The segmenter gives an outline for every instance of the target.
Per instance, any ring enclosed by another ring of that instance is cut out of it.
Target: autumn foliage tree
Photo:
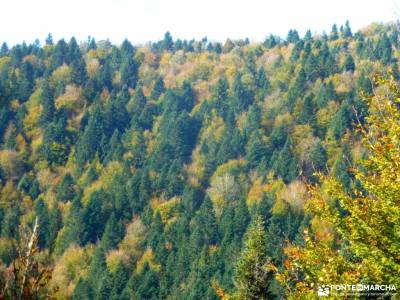
[[[363,144],[369,156],[359,164],[361,165],[351,170],[358,183],[347,193],[339,181],[331,176],[321,176],[322,187],[310,187],[311,198],[306,208],[314,217],[311,228],[304,231],[305,246],[288,245],[285,250],[287,258],[284,271],[277,276],[286,289],[286,294],[289,299],[303,299],[315,297],[317,285],[326,284],[355,284],[359,283],[400,285],[400,239],[399,235],[400,213],[400,183],[400,88],[393,78],[375,77],[375,95],[365,98],[369,105],[369,114],[364,125],[360,126]]]
[[[0,299],[16,299],[20,300],[37,299],[49,299],[54,291],[50,291],[48,288],[48,283],[51,278],[51,268],[45,267],[38,258],[39,248],[38,249],[39,233],[39,221],[37,217],[32,231],[29,235],[25,234],[16,250],[17,254],[16,258],[12,261],[8,267],[0,266]]]

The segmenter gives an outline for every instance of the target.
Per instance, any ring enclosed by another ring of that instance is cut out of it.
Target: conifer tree
[[[378,43],[375,50],[375,54],[376,58],[380,60],[386,65],[390,63],[392,59],[392,45],[386,33],[383,33],[380,37],[378,41]]]
[[[84,279],[80,278],[74,290],[72,297],[73,300],[90,300],[94,298],[93,291],[92,287],[90,285],[86,279]]]
[[[84,85],[87,79],[88,74],[87,76],[86,66],[85,62],[81,56],[79,56],[73,60],[71,64],[71,80],[77,85]]]
[[[56,194],[58,199],[62,201],[72,200],[75,197],[76,193],[75,183],[70,173],[68,173],[63,176],[59,185],[56,190]]]
[[[83,219],[85,220],[85,224],[82,239],[84,245],[89,242],[93,243],[97,241],[101,236],[105,227],[104,219],[105,215],[103,210],[103,206],[105,201],[104,191],[96,191],[91,194],[88,203],[83,212]]]
[[[288,101],[289,109],[292,110],[297,99],[298,98],[303,95],[306,88],[306,82],[307,84],[306,78],[306,74],[303,67],[302,67],[292,83],[289,88],[288,95]]]
[[[355,68],[355,64],[353,59],[351,55],[349,54],[347,54],[345,60],[344,65],[344,69],[345,71],[349,71],[354,72]]]
[[[266,243],[264,227],[264,222],[260,216],[256,216],[247,230],[244,243],[244,248],[239,257],[236,267],[234,279],[235,290],[233,294],[233,299],[255,299],[271,299],[273,296],[269,289],[271,282],[273,278],[274,268],[271,264],[270,260],[266,255]]]
[[[249,141],[246,148],[246,158],[248,162],[250,168],[254,168],[258,166],[264,157],[267,157],[269,153],[266,143],[262,140],[262,135],[257,131],[255,131],[250,137]]]
[[[104,232],[101,239],[101,246],[105,249],[107,250],[115,248],[122,239],[124,234],[124,228],[122,223],[118,220],[116,218],[114,213],[112,213],[108,220],[104,230]]]
[[[55,113],[55,109],[54,100],[48,81],[48,79],[44,79],[42,87],[41,102],[42,106],[41,123],[44,125],[46,125],[52,121],[54,117]]]
[[[101,138],[103,134],[104,125],[103,118],[99,105],[95,104],[94,110],[90,115],[88,123],[82,136],[78,144],[77,154],[77,158],[80,163],[84,163],[88,160],[93,159],[100,148],[100,144]]]
[[[164,38],[161,43],[161,49],[164,50],[169,51],[173,50],[174,43],[171,35],[170,32],[166,32],[164,35]]]
[[[270,86],[270,84],[267,78],[264,68],[260,68],[257,73],[256,76],[256,85],[258,89],[257,94],[257,98],[262,101],[266,95]]]
[[[288,42],[286,43],[296,43],[298,42],[300,38],[298,33],[297,30],[291,30],[293,29],[289,30],[286,41]]]
[[[121,74],[121,78],[122,84],[126,85],[131,88],[135,88],[138,78],[138,64],[134,59],[133,57],[127,56],[125,58],[124,56],[121,66],[121,71],[120,69]]]
[[[337,26],[335,23],[332,27],[332,29],[330,35],[330,39],[334,41],[335,40],[337,40],[339,36],[338,35],[338,31]]]
[[[154,100],[158,100],[161,94],[165,92],[165,88],[163,78],[160,76],[158,76],[154,84],[153,89],[151,94],[151,98]]]
[[[115,273],[113,274],[112,283],[112,288],[111,292],[110,297],[111,300],[118,300],[126,285],[129,279],[129,276],[130,270],[127,266],[120,262],[117,266]]]
[[[38,245],[40,248],[44,248],[49,246],[49,243],[48,238],[50,234],[49,229],[50,222],[49,219],[49,213],[48,209],[47,204],[44,203],[42,199],[39,198],[36,202],[34,207],[36,215],[39,221],[40,230],[38,234]]]
[[[292,152],[292,147],[289,138],[286,141],[284,146],[280,152],[276,160],[271,159],[273,162],[273,169],[278,176],[282,177],[285,182],[290,182],[295,179],[298,175],[298,169],[296,159]]]

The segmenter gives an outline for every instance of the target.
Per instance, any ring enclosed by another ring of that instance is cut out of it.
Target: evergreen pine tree
[[[37,218],[38,217],[40,229],[39,233],[38,242],[38,246],[41,248],[45,248],[49,246],[49,243],[48,238],[50,234],[49,229],[50,231],[49,224],[50,226],[49,213],[47,205],[47,204],[44,203],[42,199],[39,198],[36,202],[34,207]]]
[[[332,121],[331,125],[336,139],[339,140],[344,133],[345,133],[346,129],[350,127],[351,123],[351,114],[349,105],[347,102],[343,102],[339,110],[335,115]]]
[[[270,154],[267,148],[267,147],[266,143],[262,140],[262,135],[257,131],[255,131],[250,137],[249,141],[246,147],[246,159],[248,162],[249,168],[254,168],[258,166],[264,157],[266,157]]]
[[[161,94],[165,92],[165,88],[163,78],[160,76],[158,76],[155,82],[152,90],[151,97],[154,100],[158,100]]]
[[[337,26],[335,23],[332,27],[332,29],[330,35],[330,40],[335,41],[333,40],[337,40],[339,36],[338,35],[338,31]]]
[[[118,220],[116,218],[114,213],[112,213],[108,220],[103,234],[101,240],[101,246],[105,249],[107,250],[115,248],[122,239],[124,234],[124,227],[122,223]]]
[[[296,159],[293,154],[291,148],[291,144],[289,138],[288,138],[283,148],[280,152],[278,158],[274,161],[273,168],[273,169],[276,173],[278,175],[286,182],[290,182],[294,180],[298,175],[298,169],[296,161]]]
[[[273,269],[270,264],[270,260],[266,255],[266,243],[264,227],[264,222],[260,216],[256,216],[246,233],[243,249],[238,260],[234,278],[235,290],[233,295],[235,299],[252,299],[256,300],[267,299],[271,299],[273,296],[269,289],[271,282],[273,279]]]
[[[61,181],[56,190],[56,194],[57,198],[58,199],[62,201],[72,200],[76,195],[76,189],[74,180],[71,175],[70,173],[66,173],[62,178]]]
[[[349,54],[347,54],[345,60],[344,65],[344,69],[345,71],[349,71],[354,72],[355,68],[355,64],[353,59],[351,55]]]
[[[352,37],[352,33],[349,21],[347,20],[345,24],[344,31],[344,37],[346,38],[350,38]]]
[[[42,87],[41,102],[42,106],[41,123],[44,125],[46,125],[52,121],[54,117],[55,113],[55,109],[54,100],[48,81],[48,79],[44,79]]]
[[[378,43],[375,50],[375,54],[376,58],[382,61],[382,63],[386,65],[390,63],[392,59],[392,45],[386,33],[383,33],[380,37],[378,41]]]
[[[127,266],[120,262],[118,264],[112,279],[112,288],[111,292],[110,297],[109,299],[113,300],[117,300],[121,299],[119,298],[125,287],[129,279],[130,270]]]
[[[72,300],[90,300],[94,299],[94,294],[91,286],[87,280],[85,279],[80,278],[78,282],[75,287],[74,292],[73,290]]]

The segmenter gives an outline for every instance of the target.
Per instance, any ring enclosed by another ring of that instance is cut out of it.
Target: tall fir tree
[[[252,222],[246,233],[243,250],[240,255],[237,264],[234,278],[235,290],[233,294],[233,299],[255,299],[253,300],[271,299],[273,296],[269,288],[274,275],[274,268],[271,264],[270,260],[266,255],[266,243],[264,227],[264,222],[260,216],[256,216]]]

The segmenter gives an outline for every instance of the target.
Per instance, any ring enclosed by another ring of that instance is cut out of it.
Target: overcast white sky
[[[396,20],[400,13],[399,0],[367,0],[361,1],[349,0],[196,0],[52,0],[2,0],[0,14],[0,41],[5,41],[11,45],[22,41],[31,42],[38,38],[42,41],[51,32],[54,39],[75,37],[79,40],[85,40],[90,35],[99,40],[109,38],[112,42],[119,43],[126,37],[135,44],[161,39],[166,31],[170,31],[174,38],[199,39],[206,36],[210,39],[224,41],[227,37],[234,38],[248,37],[252,40],[263,40],[265,36],[271,33],[285,37],[289,29],[296,28],[302,35],[308,28],[315,32],[330,31],[333,23],[342,24],[348,19],[354,31],[373,22],[384,22]]]

